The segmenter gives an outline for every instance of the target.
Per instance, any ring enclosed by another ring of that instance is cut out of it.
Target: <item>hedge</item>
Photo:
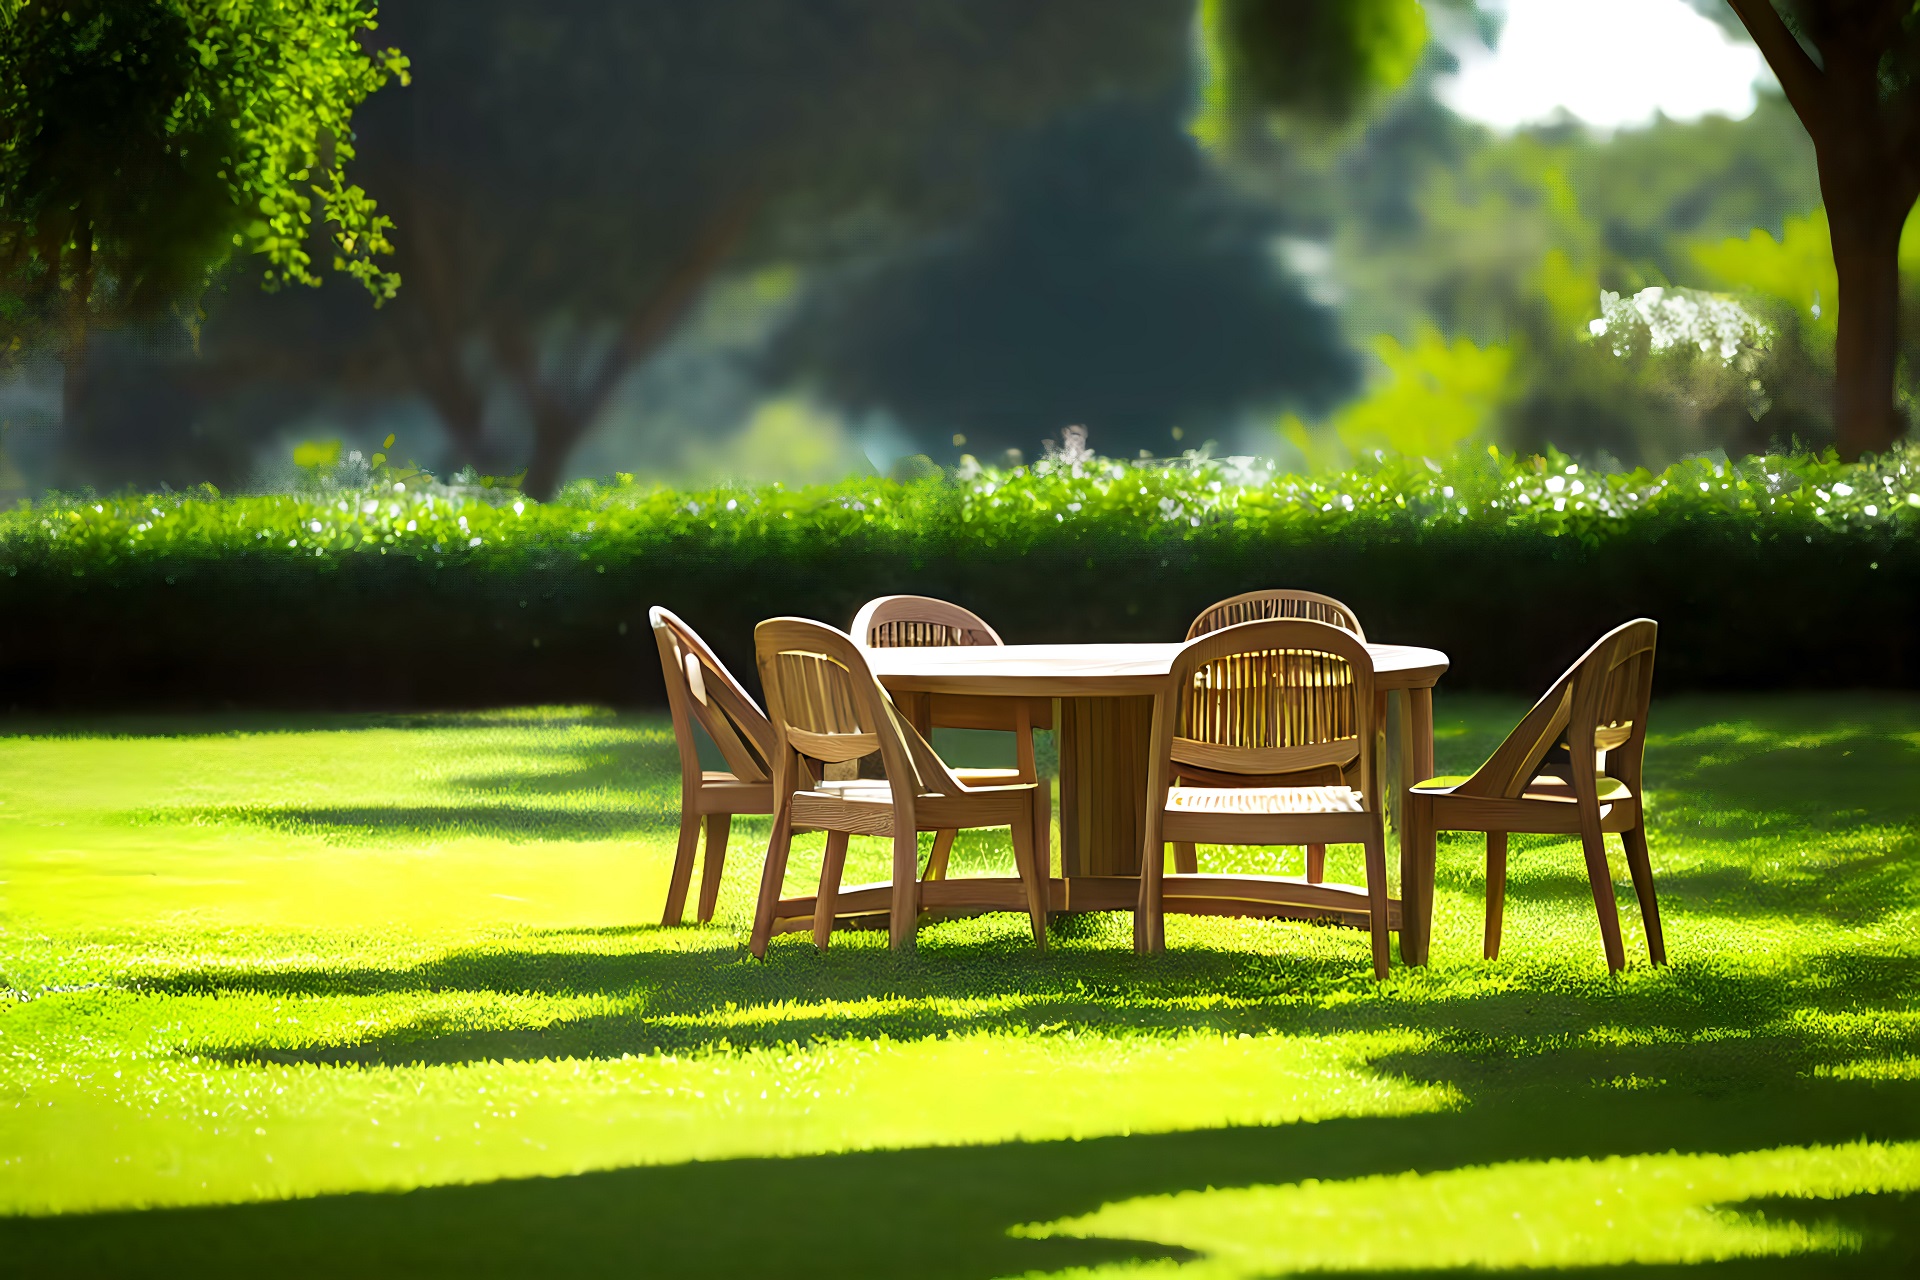
[[[1014,472],[976,469],[900,483],[870,477],[830,487],[677,491],[632,481],[575,485],[555,503],[386,476],[295,495],[222,497],[214,493],[51,498],[0,516],[0,705],[20,708],[211,706],[473,706],[542,701],[653,702],[661,693],[646,608],[662,602],[688,618],[749,681],[752,625],[765,616],[800,613],[844,625],[866,597],[900,590],[943,596],[978,610],[1011,641],[1179,639],[1193,614],[1216,598],[1264,585],[1322,590],[1353,604],[1375,639],[1435,645],[1453,658],[1446,688],[1535,691],[1607,625],[1640,614],[1662,621],[1661,688],[1920,685],[1920,449],[1909,446],[1860,466],[1805,455],[1691,460],[1658,473],[1596,474],[1562,457],[1463,456],[1448,463],[1378,458],[1350,472],[1316,477],[1270,475],[1251,459],[1047,462]]]

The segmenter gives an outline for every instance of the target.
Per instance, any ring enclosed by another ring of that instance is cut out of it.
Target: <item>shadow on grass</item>
[[[376,730],[447,730],[552,729],[586,725],[602,728],[623,727],[652,731],[665,727],[665,714],[632,713],[596,706],[548,708],[522,708],[421,712],[330,712],[258,710],[219,712],[137,713],[120,715],[50,716],[31,714],[0,716],[0,736],[72,739],[120,738],[186,738],[265,734],[290,734]]]
[[[292,835],[314,836],[331,843],[384,843],[423,837],[446,839],[508,836],[531,840],[587,841],[675,832],[679,815],[658,806],[641,807],[636,796],[634,808],[571,807],[523,803],[326,806],[272,805],[229,805],[166,810],[144,816],[149,820],[211,825],[245,825]]]
[[[1665,1093],[1522,1095],[1450,1113],[1093,1139],[770,1159],[739,1159],[379,1194],[362,1193],[279,1203],[0,1221],[0,1271],[21,1275],[530,1276],[855,1276],[971,1279],[1191,1255],[1150,1241],[1014,1238],[1011,1227],[1079,1215],[1135,1197],[1219,1188],[1458,1169],[1497,1163],[1664,1152],[1719,1153],[1856,1140],[1903,1141],[1920,1137],[1920,1086],[1826,1082],[1714,1101]],[[1920,1217],[1900,1195],[1867,1195],[1835,1200],[1764,1199],[1723,1209],[1810,1222],[1839,1220],[1865,1236],[1865,1251],[1689,1266],[1686,1273],[1745,1277],[1893,1274],[1920,1251]],[[1622,1266],[1574,1273],[1624,1276],[1680,1274],[1679,1270]]]
[[[628,1008],[532,1025],[475,1031],[433,1014],[375,1038],[327,1042],[182,1045],[179,1052],[229,1061],[369,1066],[684,1053],[884,1036],[902,1042],[965,1033],[1163,1033],[1328,1035],[1358,1032],[1415,1032],[1428,1048],[1372,1064],[1392,1074],[1454,1086],[1470,1097],[1488,1089],[1570,1081],[1668,1081],[1716,1091],[1743,1081],[1777,1083],[1872,1056],[1920,1055],[1920,1027],[1889,1018],[1873,1042],[1821,1032],[1817,1012],[1905,1011],[1920,1001],[1920,968],[1904,957],[1841,952],[1809,955],[1803,970],[1768,973],[1686,962],[1631,983],[1557,969],[1551,981],[1512,968],[1501,985],[1455,984],[1446,973],[1407,975],[1378,992],[1363,967],[1342,957],[1265,957],[1222,947],[1195,948],[1159,957],[1064,947],[1036,956],[1011,935],[1002,941],[924,947],[922,955],[898,956],[871,945],[839,945],[824,956],[798,943],[776,946],[763,964],[734,953],[487,948],[449,953],[420,966],[197,971],[141,981],[135,989],[154,994],[315,998],[437,993],[612,997]]]
[[[1842,856],[1834,855],[1788,870],[1721,863],[1675,871],[1662,870],[1659,832],[1650,838],[1658,896],[1663,912],[1736,919],[1778,917],[1813,918],[1844,927],[1865,927],[1909,909],[1915,856],[1920,853],[1920,839],[1895,849],[1877,848]],[[1508,903],[1549,902],[1566,905],[1593,925],[1592,895],[1577,840],[1538,836],[1524,844],[1516,838],[1517,855],[1508,880]],[[1485,892],[1485,837],[1466,836],[1441,843],[1435,880],[1440,887],[1476,897]],[[1624,920],[1637,920],[1638,908],[1618,842],[1608,839],[1617,904]],[[1596,952],[1600,945],[1597,924],[1592,938]],[[1551,850],[1537,847],[1557,840]]]

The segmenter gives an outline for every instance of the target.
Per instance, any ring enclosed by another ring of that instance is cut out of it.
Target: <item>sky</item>
[[[1562,109],[1591,126],[1605,130],[1648,124],[1657,110],[1676,120],[1691,120],[1713,112],[1740,119],[1755,109],[1755,78],[1771,79],[1758,52],[1747,40],[1735,38],[1682,0],[1505,0],[1506,19],[1495,51],[1471,41],[1449,41],[1462,64],[1461,74],[1441,84],[1440,97],[1458,113],[1501,130],[1550,119]]]

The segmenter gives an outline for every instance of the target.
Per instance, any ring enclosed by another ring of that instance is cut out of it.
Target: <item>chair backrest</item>
[[[1005,643],[989,624],[965,608],[933,598],[911,595],[893,595],[872,599],[858,611],[850,631],[857,643],[869,648],[982,646],[997,646]]]
[[[1234,624],[1187,642],[1172,664],[1165,724],[1156,723],[1156,766],[1176,773],[1182,763],[1220,774],[1280,776],[1333,766],[1346,769],[1357,765],[1369,809],[1377,803],[1377,785],[1372,767],[1374,665],[1363,641],[1344,629],[1311,620],[1281,619]]]
[[[1218,602],[1202,612],[1191,625],[1186,637],[1189,641],[1216,630],[1250,621],[1281,619],[1305,619],[1339,627],[1365,640],[1364,631],[1355,613],[1340,601],[1314,592],[1276,589],[1248,592]]]
[[[774,736],[777,789],[801,785],[798,772],[788,772],[797,757],[829,765],[846,763],[878,753],[896,805],[911,813],[913,799],[921,795],[957,795],[965,790],[918,732],[897,711],[885,690],[874,678],[859,647],[846,634],[819,622],[796,618],[774,618],[760,623],[755,630],[756,653]]]
[[[744,781],[768,781],[776,741],[769,718],[693,629],[668,610],[655,605],[648,613],[660,654],[668,698],[684,772],[696,779],[701,771],[690,725],[697,721],[719,749],[730,771]]]
[[[1607,752],[1611,771],[1638,793],[1658,627],[1651,619],[1639,619],[1620,625],[1599,639],[1561,676],[1479,770],[1455,790],[1459,794],[1509,798],[1522,795],[1556,745],[1567,747],[1575,796],[1586,799],[1596,793],[1597,751]]]

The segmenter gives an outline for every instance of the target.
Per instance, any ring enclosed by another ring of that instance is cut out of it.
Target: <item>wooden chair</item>
[[[800,912],[810,915],[814,942],[827,948],[835,915],[887,910],[892,946],[910,947],[922,905],[1027,910],[1036,945],[1044,948],[1048,886],[1038,873],[1033,842],[1036,783],[970,786],[954,775],[895,707],[849,636],[823,624],[795,618],[775,618],[756,627],[756,653],[773,728],[774,822],[750,944],[754,955],[763,957],[772,933],[804,924]],[[917,832],[1009,826],[1020,880],[963,879],[920,882]],[[800,828],[825,829],[828,839],[818,892],[811,900],[780,898],[793,833]],[[849,837],[855,833],[892,839],[892,878],[886,883],[843,889],[840,883]],[[825,767],[878,754],[883,778],[814,782],[809,760]]]
[[[1199,614],[1189,628],[1186,639],[1192,640],[1215,630],[1249,621],[1293,618],[1317,621],[1342,628],[1365,640],[1364,631],[1355,613],[1343,603],[1331,597],[1309,591],[1272,589],[1243,593],[1215,603]]]
[[[1650,865],[1642,806],[1642,762],[1658,624],[1643,618],[1618,627],[1601,638],[1548,691],[1480,769],[1469,777],[1438,777],[1414,785],[1407,806],[1411,834],[1422,861],[1421,884],[1431,884],[1439,830],[1470,830],[1487,834],[1487,878],[1484,957],[1497,958],[1501,938],[1508,833],[1579,834],[1607,961],[1616,972],[1625,966],[1624,949],[1603,834],[1620,833],[1642,915],[1651,962],[1665,964],[1665,949]],[[1564,777],[1542,772],[1543,761],[1564,749]],[[1417,909],[1430,914],[1430,895],[1423,895]]]
[[[1373,664],[1364,643],[1350,632],[1320,622],[1288,619],[1242,623],[1205,634],[1184,646],[1155,700],[1145,838],[1135,929],[1136,950],[1163,950],[1165,910],[1218,913],[1255,903],[1274,908],[1262,914],[1331,915],[1368,922],[1376,977],[1387,976],[1393,904],[1389,902],[1380,786],[1374,765]],[[1168,841],[1217,844],[1359,843],[1365,847],[1366,887],[1358,888],[1289,877],[1163,873],[1164,845]],[[1174,786],[1177,772],[1191,765],[1216,776],[1262,780],[1327,767],[1354,768],[1361,786]]]
[[[1342,602],[1322,594],[1300,590],[1272,589],[1243,593],[1215,603],[1195,618],[1185,638],[1190,641],[1219,629],[1248,621],[1293,618],[1316,621],[1343,628],[1365,641],[1365,633],[1355,613]],[[1268,780],[1262,785],[1336,785],[1352,781],[1330,770],[1317,770],[1310,776]],[[1309,883],[1324,879],[1325,845],[1309,845],[1306,852],[1306,873]],[[1178,771],[1177,776],[1184,785],[1246,785],[1245,780],[1210,780],[1203,771],[1189,768]],[[1197,869],[1197,852],[1192,844],[1181,841],[1174,846],[1176,869],[1187,874]]]
[[[733,815],[774,813],[774,790],[770,765],[775,748],[775,732],[765,713],[691,628],[667,609],[656,606],[648,613],[659,650],[681,768],[682,795],[679,839],[662,922],[666,927],[681,924],[701,827],[706,827],[706,849],[697,913],[699,923],[710,922],[715,908]],[[714,742],[729,768],[725,771],[702,770],[693,729],[696,721]]]
[[[868,648],[998,646],[1005,643],[991,626],[966,608],[933,598],[895,594],[870,600],[856,614],[850,633],[858,644]],[[1044,698],[1015,699],[958,695],[907,695],[896,700],[917,728],[980,729],[1015,733],[1017,769],[1003,772],[1007,781],[1039,782],[1035,765],[1032,730],[1053,727],[1053,700]],[[1042,784],[1037,794],[1035,844],[1043,880],[1051,876],[1051,788]],[[929,881],[945,878],[954,833],[940,833],[925,872]],[[990,770],[959,771],[964,782],[983,783],[992,781]],[[1024,704],[1027,729],[1018,729],[1020,709],[1015,703]]]

